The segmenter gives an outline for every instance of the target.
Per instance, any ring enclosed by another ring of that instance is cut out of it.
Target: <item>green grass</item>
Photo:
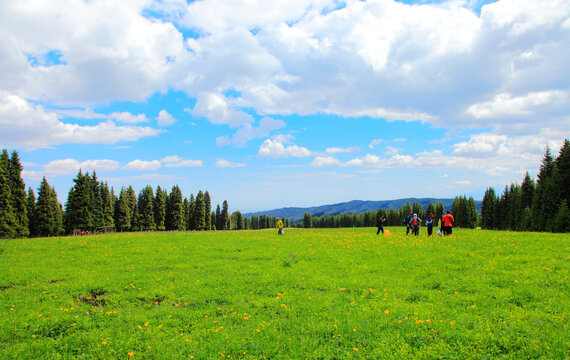
[[[569,245],[569,235],[459,230],[450,237],[406,237],[402,228],[389,228],[393,236],[376,236],[373,228],[316,230],[288,229],[284,237],[274,231],[133,233],[44,239],[7,240],[0,243],[0,359],[130,358],[135,359],[409,359],[570,359]]]

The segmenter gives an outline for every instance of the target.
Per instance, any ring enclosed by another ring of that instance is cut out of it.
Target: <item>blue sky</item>
[[[208,189],[214,205],[228,199],[230,210],[246,212],[290,206],[313,206],[352,200],[383,200],[407,197],[452,197],[462,194],[480,199],[488,185],[500,191],[507,184],[521,181],[527,169],[534,176],[547,144],[556,153],[570,133],[570,2],[562,0],[370,1],[307,0],[241,1],[213,0],[152,0],[98,1],[64,0],[56,2],[0,2],[0,147],[18,151],[25,168],[23,178],[34,190],[45,175],[64,203],[77,171],[94,171],[119,192],[122,186],[133,185],[137,191],[148,185],[169,189],[177,183],[186,195]]]

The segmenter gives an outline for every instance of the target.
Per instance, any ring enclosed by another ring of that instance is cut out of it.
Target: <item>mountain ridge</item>
[[[345,213],[362,213],[368,211],[374,211],[380,209],[399,209],[407,203],[411,205],[415,202],[420,203],[425,210],[430,202],[436,203],[441,200],[445,209],[451,209],[454,199],[438,198],[402,198],[404,199],[384,200],[375,201],[373,200],[353,200],[339,203],[309,207],[285,207],[276,209],[246,213],[242,216],[248,217],[264,215],[271,217],[277,217],[288,218],[292,220],[302,219],[306,211],[312,216],[333,215]],[[481,205],[481,201],[475,201],[477,210],[480,214]]]

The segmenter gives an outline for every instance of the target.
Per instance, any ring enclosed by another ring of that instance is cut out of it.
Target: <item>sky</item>
[[[522,181],[527,170],[535,178],[547,145],[556,156],[565,138],[570,138],[570,2],[566,0],[439,0],[435,1],[353,0],[201,0],[56,0],[0,1],[0,149],[17,150],[24,167],[23,179],[35,191],[44,175],[63,204],[79,170],[94,172],[118,193],[123,186],[132,185],[137,192],[147,185],[169,189],[178,184],[186,197],[208,189],[214,207],[227,199],[231,211],[249,212],[286,207],[315,206],[353,200],[386,200],[410,197],[452,198],[462,194],[480,200],[488,186],[501,192],[505,185]]]

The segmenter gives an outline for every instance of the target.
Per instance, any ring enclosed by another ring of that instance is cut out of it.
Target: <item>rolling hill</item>
[[[345,213],[360,213],[368,211],[374,211],[380,209],[398,209],[405,205],[408,201],[411,206],[415,202],[420,203],[425,210],[430,202],[436,203],[442,201],[445,209],[451,209],[454,199],[418,198],[406,198],[404,199],[372,201],[355,200],[334,204],[311,207],[288,207],[270,210],[247,213],[242,215],[245,217],[264,215],[272,217],[277,217],[288,218],[292,221],[302,219],[305,212],[309,213],[313,216],[320,216],[330,214],[332,215]],[[481,209],[481,201],[475,201],[479,214]]]

